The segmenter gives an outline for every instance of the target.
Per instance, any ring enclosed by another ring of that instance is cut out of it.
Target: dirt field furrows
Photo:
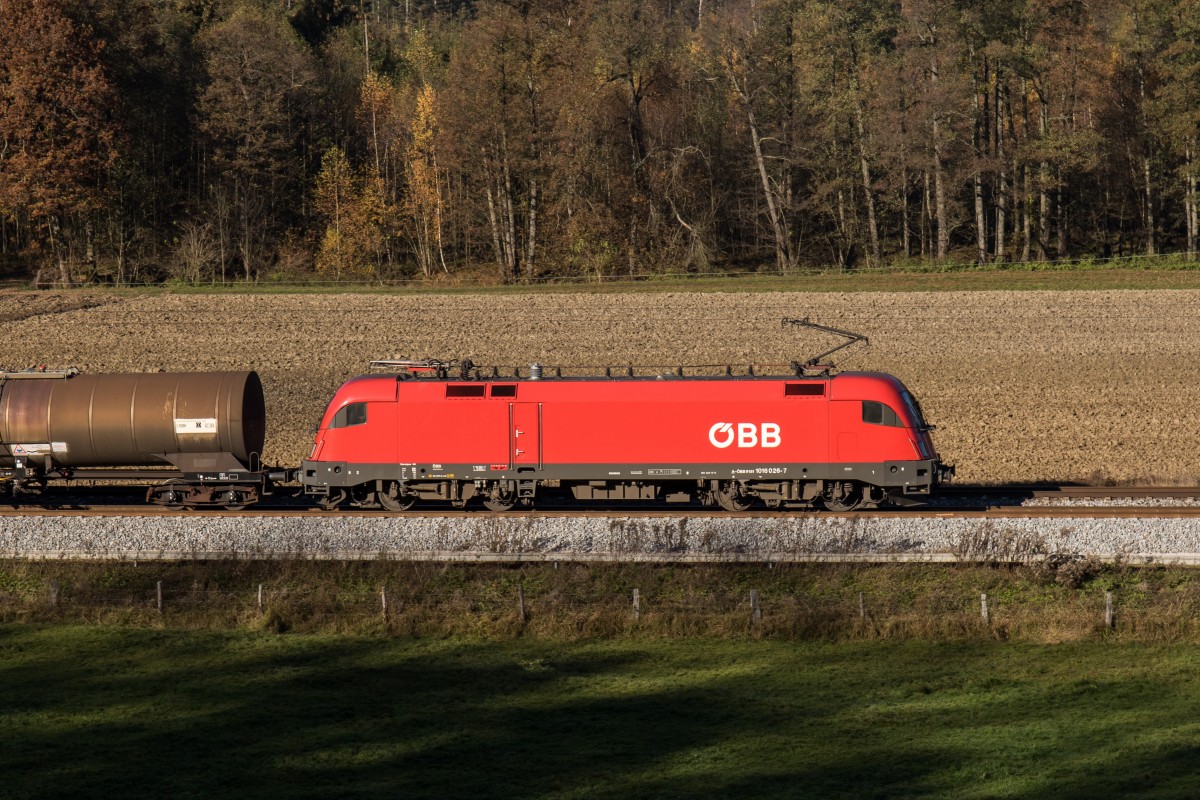
[[[120,302],[120,298],[106,294],[34,292],[20,292],[0,291],[0,322],[13,322],[44,316],[52,316],[72,310],[91,308]]]
[[[72,365],[91,372],[258,369],[266,387],[269,418],[266,460],[296,465],[307,453],[312,428],[334,388],[346,378],[366,371],[370,358],[468,357],[480,364],[638,365],[783,363],[802,360],[836,343],[834,336],[782,329],[780,318],[809,316],[815,321],[864,333],[872,339],[869,347],[858,346],[838,363],[844,369],[879,369],[899,375],[921,399],[943,457],[959,466],[959,481],[1051,481],[1192,482],[1200,476],[1200,291],[1024,292],[790,294],[451,295],[433,296],[333,295],[148,295],[89,306],[74,295],[7,295],[0,298],[0,328],[7,342],[4,366]],[[37,303],[37,315],[18,314]]]

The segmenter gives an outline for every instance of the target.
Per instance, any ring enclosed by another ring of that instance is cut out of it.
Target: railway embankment
[[[384,516],[377,514],[300,515],[292,514],[211,514],[91,515],[67,512],[5,517],[0,521],[0,557],[42,559],[127,560],[247,559],[444,561],[449,562],[532,562],[541,561],[697,563],[712,562],[933,562],[1018,563],[1054,558],[1086,557],[1132,564],[1200,564],[1200,516],[1164,508],[1093,516],[1087,514],[982,516],[937,514],[779,515],[568,515],[532,513],[498,516],[481,514]]]

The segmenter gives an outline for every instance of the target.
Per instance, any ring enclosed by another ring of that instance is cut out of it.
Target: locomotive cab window
[[[493,385],[491,388],[491,397],[516,397],[516,384],[502,384],[500,385]]]
[[[903,423],[894,410],[885,404],[875,401],[863,401],[862,410],[862,421],[866,423],[896,427],[904,427]]]
[[[330,424],[330,428],[341,428],[364,424],[367,422],[367,403],[352,403],[340,409],[335,414]]]

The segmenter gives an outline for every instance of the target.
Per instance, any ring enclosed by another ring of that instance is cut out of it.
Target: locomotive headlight
[[[892,465],[890,468],[890,472],[895,473],[898,469],[896,465]]]

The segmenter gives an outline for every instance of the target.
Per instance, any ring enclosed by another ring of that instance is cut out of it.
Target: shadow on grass
[[[570,643],[409,641],[101,628],[0,627],[0,796],[315,797],[572,797],[610,800],[632,797],[890,797],[903,795],[1088,797],[1143,792],[1182,797],[1194,784],[1176,779],[1195,764],[1195,691],[1182,678],[1195,658],[1188,649],[1158,649],[1164,668],[1129,672],[1119,650],[1101,645],[1039,648],[985,644],[947,646],[678,641]],[[1084,664],[1079,655],[1098,653],[1101,662]]]

